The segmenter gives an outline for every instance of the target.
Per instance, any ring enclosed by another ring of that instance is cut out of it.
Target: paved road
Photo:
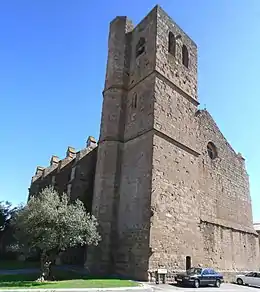
[[[198,291],[205,292],[260,292],[260,288],[243,286],[239,286],[234,284],[231,284],[223,283],[220,288],[210,287],[202,287],[197,289],[195,288],[178,287],[173,285],[162,285],[164,284],[156,285],[152,285],[153,289],[154,287],[154,292],[178,292],[176,291],[183,292],[200,292]]]

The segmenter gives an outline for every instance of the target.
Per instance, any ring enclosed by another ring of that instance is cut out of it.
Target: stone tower
[[[153,188],[152,176],[157,160],[153,155],[153,149],[159,149],[164,141],[186,150],[193,157],[199,156],[196,147],[196,129],[191,117],[194,116],[198,104],[197,99],[197,48],[193,41],[180,29],[172,21],[157,5],[135,28],[126,17],[118,17],[113,20],[110,25],[108,60],[105,84],[100,134],[93,203],[93,213],[99,220],[101,227],[103,240],[93,260],[100,271],[100,262],[104,271],[110,270],[128,274],[131,268],[138,278],[143,272],[147,274],[148,266],[148,261],[151,251],[149,247],[150,233],[151,203],[153,199],[151,192]],[[168,116],[163,114],[170,103],[174,105]],[[94,256],[89,254],[88,264],[93,266],[90,259]],[[140,277],[145,278],[146,274]]]
[[[136,27],[125,17],[117,17],[111,22],[108,45],[108,57],[97,159],[92,211],[99,221],[102,240],[98,248],[89,248],[86,265],[94,272],[117,273],[141,280],[148,280],[148,273],[165,266],[168,270],[181,270],[191,265],[202,264],[225,270],[255,268],[259,250],[256,234],[253,229],[251,203],[248,188],[248,179],[241,156],[237,155],[225,139],[208,113],[203,111],[198,111],[197,88],[197,46],[171,19],[160,7],[156,6]],[[229,247],[230,258],[224,261],[225,245]],[[228,209],[223,201],[229,204],[237,204]],[[228,184],[242,187],[228,189]],[[223,158],[229,159],[228,165]],[[237,177],[233,176],[236,169]],[[221,240],[226,242],[221,246]],[[244,245],[250,246],[245,250]],[[236,213],[236,217],[231,214]]]

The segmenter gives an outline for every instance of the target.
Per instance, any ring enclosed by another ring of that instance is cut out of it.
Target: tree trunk
[[[51,253],[50,255],[45,252],[47,251],[43,251],[41,255],[41,279],[43,279],[45,281],[51,281],[55,279],[54,275],[53,274],[52,268],[54,261],[55,260],[53,260],[56,254],[57,253]]]
[[[54,277],[53,269],[52,269],[55,264],[56,256],[57,258],[57,253],[58,253],[56,249],[55,249],[51,251],[49,257],[50,266],[49,267],[50,271],[49,278],[50,276],[50,280],[55,280],[55,275]]]
[[[43,251],[41,255],[41,279],[45,281],[48,280],[52,280],[51,270],[51,266],[52,262],[50,261],[49,257],[46,252],[47,251]]]
[[[44,265],[47,259],[46,256],[47,258],[46,251],[43,251],[41,254],[40,258],[41,264],[41,273],[42,273],[44,269]]]

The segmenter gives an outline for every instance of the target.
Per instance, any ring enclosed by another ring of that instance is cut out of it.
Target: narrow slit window
[[[171,32],[169,32],[168,43],[168,52],[175,57],[176,51],[176,42],[174,34]]]
[[[145,38],[141,37],[138,42],[136,46],[136,57],[137,57],[144,53],[145,51]]]
[[[132,106],[133,108],[137,108],[137,94],[135,93],[132,100]]]
[[[182,63],[187,69],[189,65],[189,55],[187,47],[184,45],[182,47]]]

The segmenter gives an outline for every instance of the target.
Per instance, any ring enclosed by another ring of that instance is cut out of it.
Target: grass
[[[1,261],[0,259],[0,270],[13,270],[17,269],[32,268],[40,268],[40,263],[38,262],[28,261],[22,262],[24,261],[11,260],[7,260]]]
[[[71,272],[59,271],[55,271],[54,274],[57,281],[47,282],[41,283],[35,281],[39,275],[38,274],[0,275],[0,289],[11,289],[34,288],[80,288],[104,288],[127,287],[131,287],[138,286],[138,284],[132,281],[127,280],[113,279],[90,279],[85,276],[81,275]]]

